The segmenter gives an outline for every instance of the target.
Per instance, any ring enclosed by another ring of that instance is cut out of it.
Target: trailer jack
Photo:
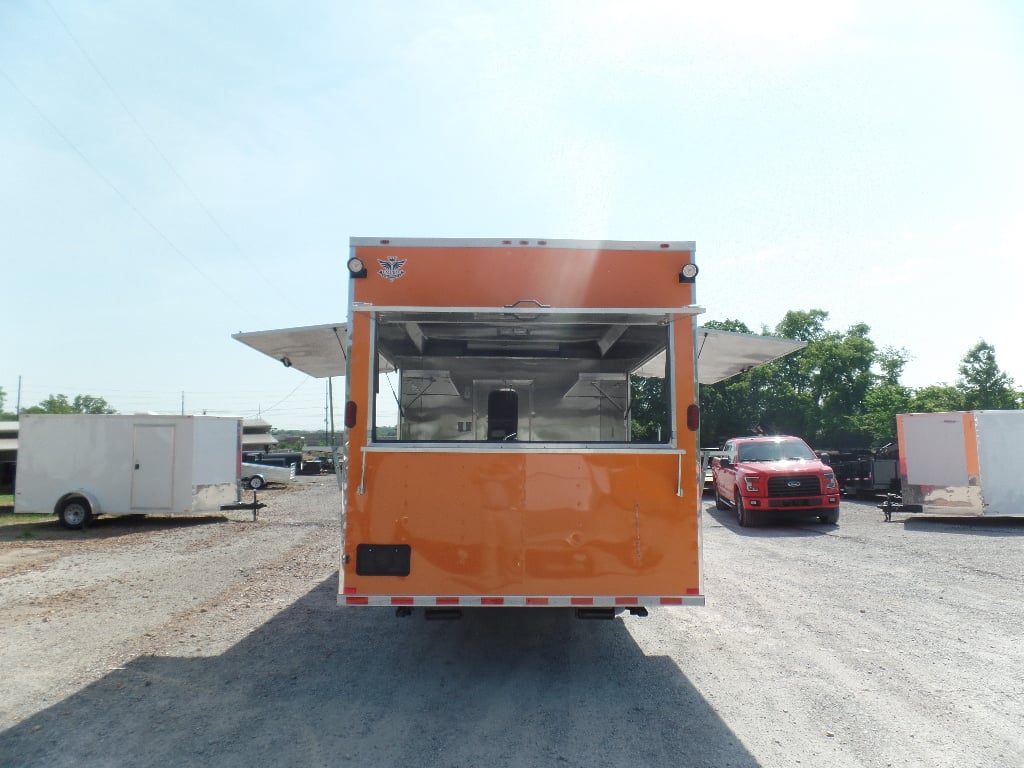
[[[893,493],[887,493],[883,502],[877,506],[882,511],[886,522],[891,522],[893,511],[902,511],[903,507],[900,496]]]

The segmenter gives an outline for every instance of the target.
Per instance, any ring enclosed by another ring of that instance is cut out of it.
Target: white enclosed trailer
[[[980,411],[902,414],[896,415],[903,508],[933,513],[959,515],[1024,516],[1024,486],[1022,479],[1021,449],[1024,444],[1024,411]]]
[[[34,414],[21,416],[15,486],[15,513],[54,513],[65,527],[80,528],[96,515],[204,515],[238,502],[241,458],[241,419],[201,416]]]

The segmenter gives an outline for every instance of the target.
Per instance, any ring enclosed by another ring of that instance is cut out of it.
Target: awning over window
[[[331,324],[232,334],[233,338],[274,359],[282,364],[317,378],[344,376],[346,372],[347,323]],[[698,381],[702,384],[712,384],[743,373],[755,367],[792,353],[807,345],[802,341],[724,331],[699,327],[696,342]],[[660,356],[651,360],[637,372],[641,375],[661,375],[664,370],[664,357]]]

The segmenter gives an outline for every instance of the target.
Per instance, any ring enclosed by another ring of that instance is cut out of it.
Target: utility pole
[[[22,390],[22,378],[19,374],[18,380],[18,384],[16,405],[16,409],[15,413],[16,415],[20,414],[21,388]]]
[[[184,416],[185,414],[185,394],[183,390],[181,393],[181,415]]]

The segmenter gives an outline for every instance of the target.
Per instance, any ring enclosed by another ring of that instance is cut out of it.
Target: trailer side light
[[[679,283],[694,283],[699,270],[696,264],[691,262],[683,265],[679,273]]]
[[[357,422],[357,403],[351,400],[346,402],[344,420],[346,428],[350,429],[356,426]]]
[[[699,429],[700,419],[700,412],[698,404],[691,404],[687,407],[686,420],[688,429],[695,432]]]

